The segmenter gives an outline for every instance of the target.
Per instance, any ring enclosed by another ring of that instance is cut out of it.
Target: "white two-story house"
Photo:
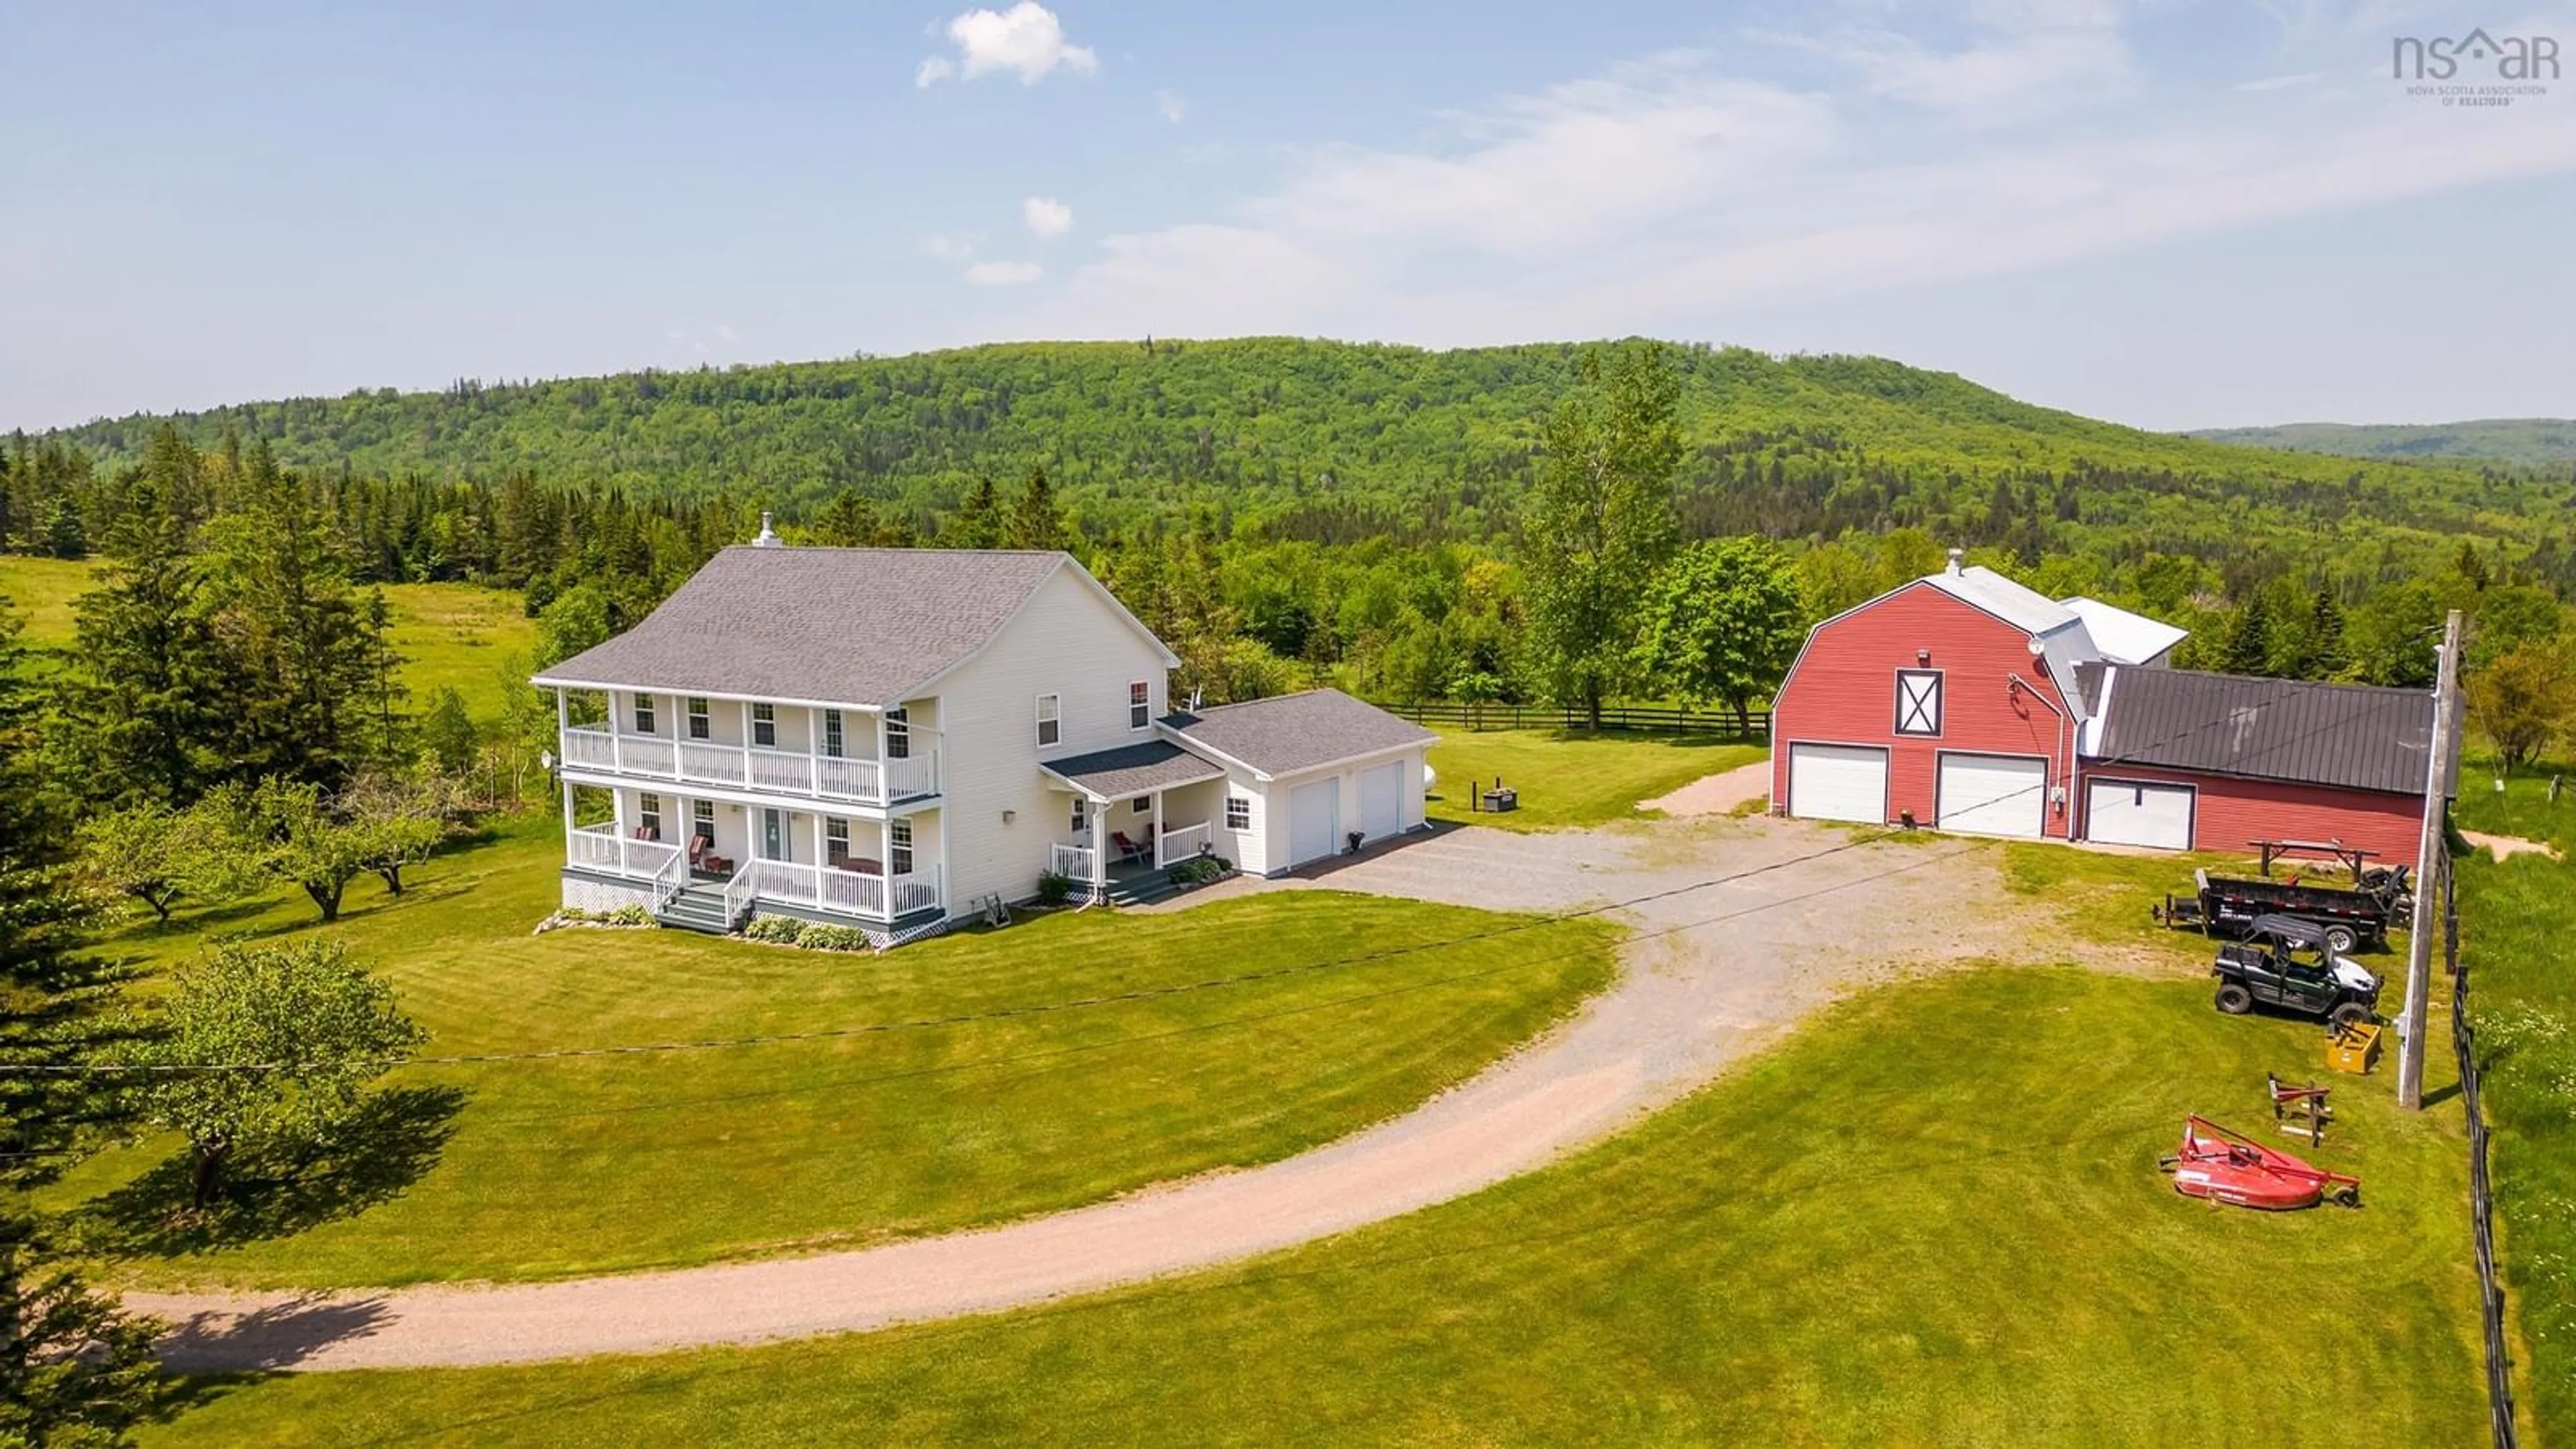
[[[763,544],[726,549],[634,628],[537,676],[558,698],[567,906],[596,910],[641,904],[668,924],[723,931],[770,913],[855,925],[884,945],[931,933],[993,901],[1024,902],[1052,872],[1090,900],[1150,896],[1166,886],[1171,866],[1204,853],[1271,875],[1423,825],[1428,731],[1333,690],[1196,711],[1173,711],[1165,695],[1173,654],[1071,556],[1058,552],[782,548],[764,529]],[[608,795],[610,819],[577,824],[580,786]]]

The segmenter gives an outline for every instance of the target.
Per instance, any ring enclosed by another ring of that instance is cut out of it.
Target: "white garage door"
[[[1404,814],[1402,806],[1403,762],[1395,761],[1360,772],[1358,779],[1361,827],[1371,841],[1392,837],[1402,831]]]
[[[1888,754],[1884,747],[1799,743],[1790,747],[1789,814],[1802,818],[1882,823],[1886,820]]]
[[[2036,838],[2043,833],[2046,799],[2046,763],[2038,758],[1946,753],[1940,757],[1938,788],[1938,825],[1941,830]]]
[[[2086,812],[2086,836],[2093,841],[2179,849],[2191,847],[2196,790],[2186,785],[2096,779],[2088,781]]]
[[[1338,847],[1340,788],[1340,777],[1329,777],[1294,787],[1290,794],[1291,826],[1291,866],[1332,855]]]

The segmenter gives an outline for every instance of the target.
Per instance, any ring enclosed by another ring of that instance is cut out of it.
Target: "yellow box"
[[[2367,1074],[2376,1066],[2381,1050],[2382,1028],[2376,1024],[2363,1023],[2338,1027],[2328,1041],[2327,1062],[2330,1069],[2355,1074]]]

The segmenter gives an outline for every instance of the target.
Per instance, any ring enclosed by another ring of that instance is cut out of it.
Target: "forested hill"
[[[2185,436],[2229,444],[2365,458],[2418,460],[2427,459],[2489,461],[2534,467],[2576,463],[2576,419],[2488,419],[2428,425],[2361,425],[2330,423],[2304,423],[2265,427],[2195,430]]]
[[[1262,520],[1275,534],[1331,542],[1369,536],[1491,538],[1505,534],[1542,419],[1573,378],[1580,348],[1558,343],[1446,351],[1280,339],[1000,345],[899,357],[500,385],[461,384],[439,393],[372,392],[222,408],[175,419],[203,447],[228,434],[271,440],[282,462],[367,475],[486,480],[522,473],[550,485],[608,485],[632,495],[757,496],[791,510],[849,486],[925,520],[946,512],[978,476],[1011,481],[1042,462],[1088,532],[1204,505]],[[2373,541],[2437,542],[2453,534],[2532,534],[2569,491],[2565,479],[2261,452],[2112,425],[2022,403],[1959,378],[1868,357],[1790,357],[1687,345],[1673,348],[1693,450],[1681,491],[1691,531],[1821,537],[1913,525],[1964,543],[2180,550],[2223,561],[2260,536],[2319,538],[2367,519]],[[59,435],[117,459],[137,458],[159,418],[139,416],[93,423]]]

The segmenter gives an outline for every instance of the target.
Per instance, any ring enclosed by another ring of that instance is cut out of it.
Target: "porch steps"
[[[1113,906],[1126,907],[1148,905],[1178,894],[1178,888],[1171,882],[1168,870],[1157,869],[1122,878],[1113,875],[1107,884],[1107,902]]]
[[[662,926],[721,935],[730,933],[734,923],[728,918],[723,884],[692,884],[680,890],[656,915]]]

